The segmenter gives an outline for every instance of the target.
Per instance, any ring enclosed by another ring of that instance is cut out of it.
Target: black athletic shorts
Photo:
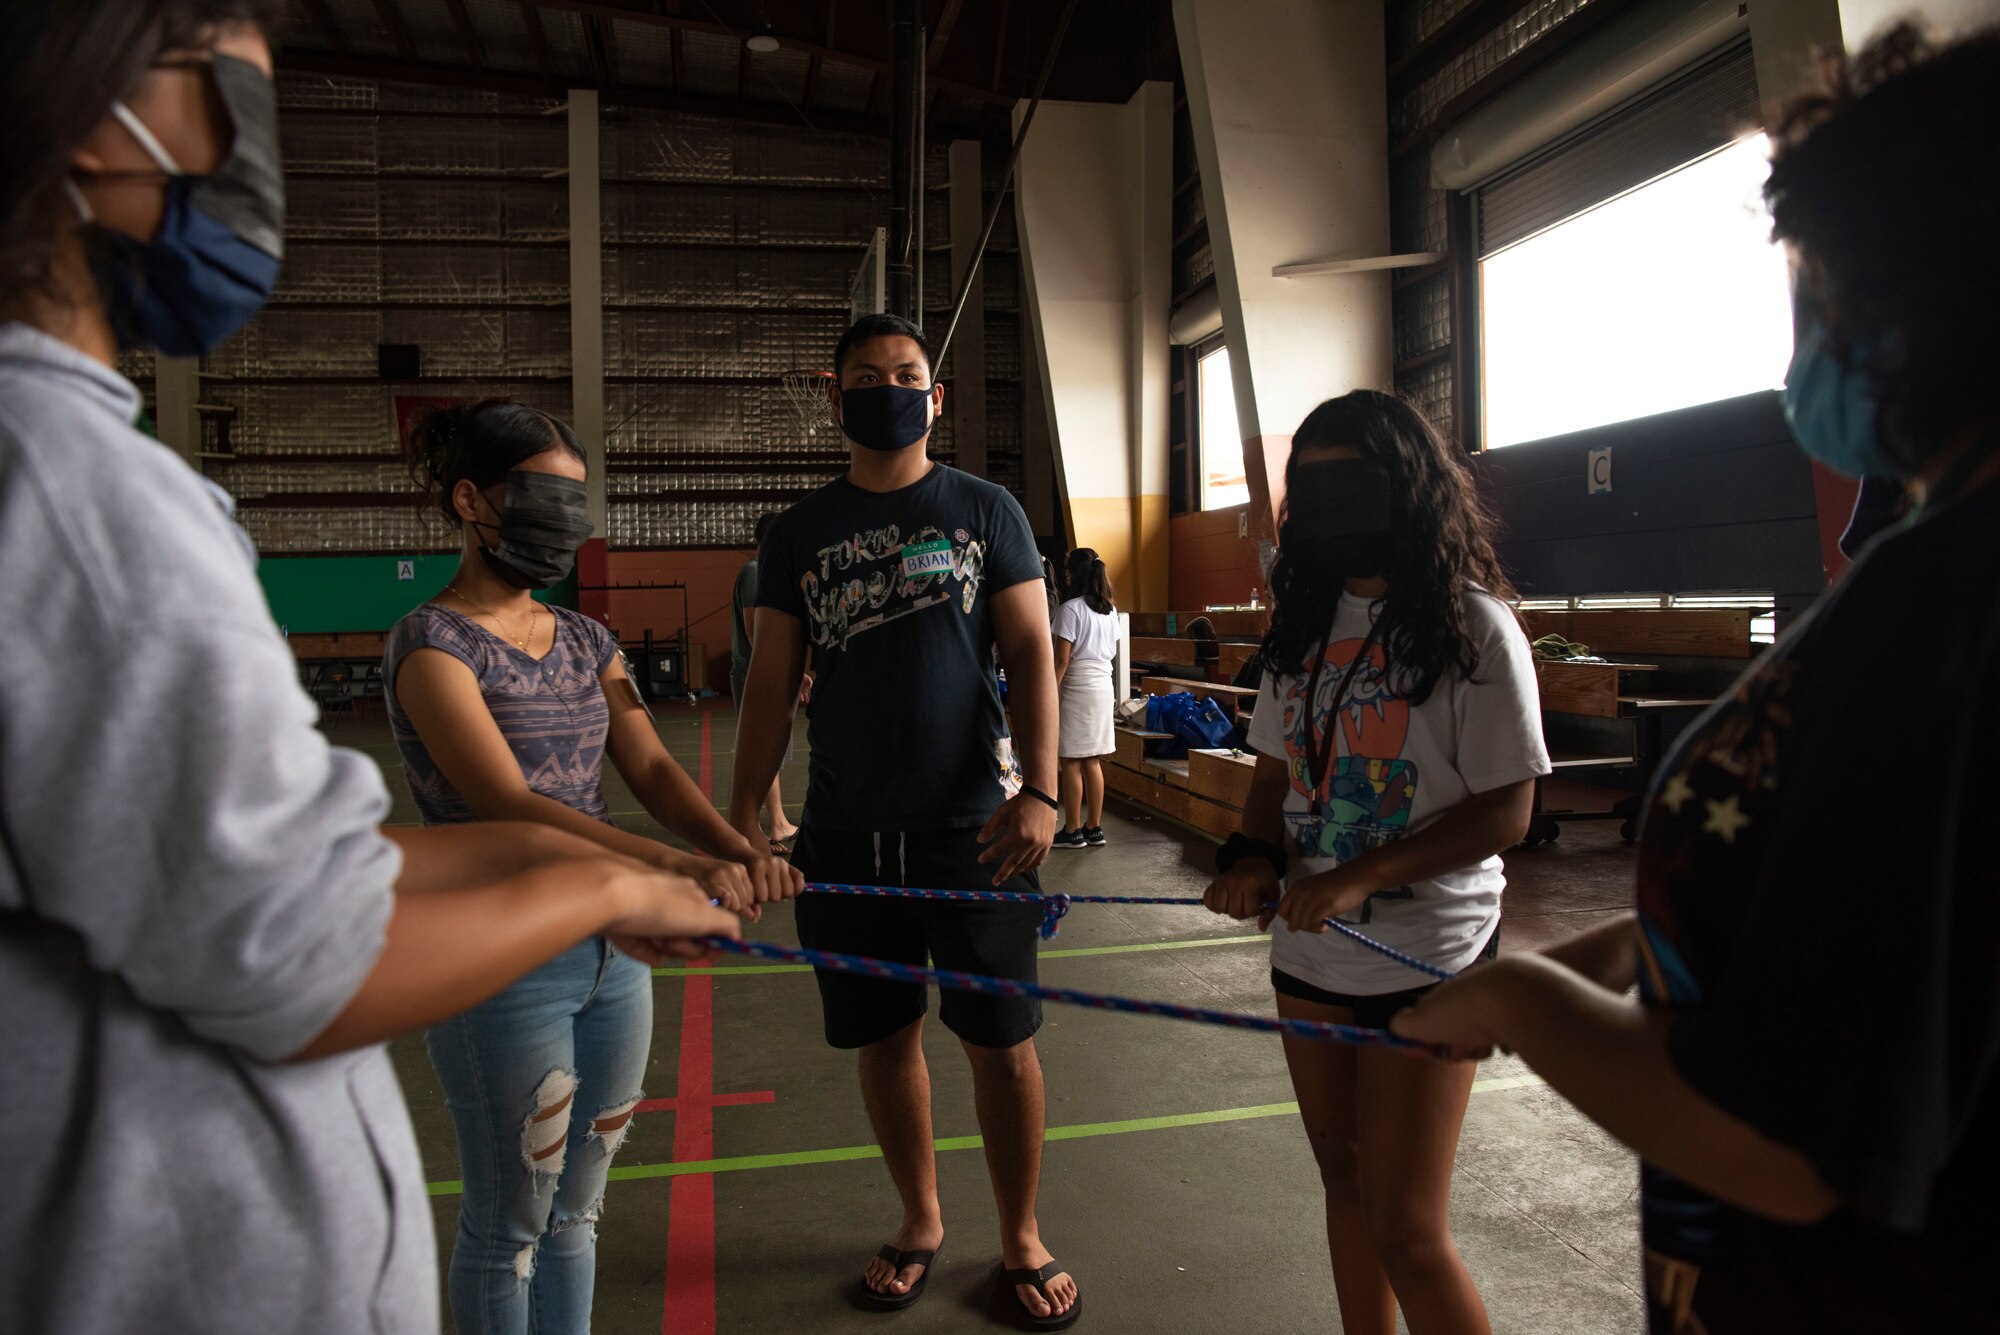
[[[799,939],[806,948],[1035,982],[1042,910],[1033,904],[987,904],[806,893],[795,904]],[[808,881],[940,889],[1000,889],[1040,894],[1039,878],[1031,871],[992,887],[993,866],[979,864],[978,828],[878,833],[829,830],[808,825],[799,830],[791,860]],[[891,1036],[927,1013],[927,989],[920,985],[817,970],[826,1041],[834,1048],[860,1048]],[[945,1026],[966,1043],[985,1048],[1008,1048],[1031,1038],[1042,1024],[1041,1001],[944,990],[939,1010]]]
[[[1279,994],[1321,1005],[1351,1009],[1354,1013],[1354,1025],[1367,1028],[1386,1028],[1390,1017],[1415,1003],[1440,984],[1432,983],[1396,992],[1376,995],[1353,995],[1325,990],[1273,966],[1271,973],[1272,984]],[[1497,924],[1476,961],[1486,961],[1497,958],[1500,928]]]

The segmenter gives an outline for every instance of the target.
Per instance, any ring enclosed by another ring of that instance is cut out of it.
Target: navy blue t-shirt
[[[1877,541],[1823,602],[1782,638],[1685,737],[1662,765],[1649,804],[1637,867],[1641,995],[1648,1007],[1672,1016],[1667,1052],[1682,1077],[1705,1098],[1806,1158],[1842,1202],[1822,1223],[1793,1227],[1735,1208],[1652,1164],[1642,1170],[1642,1204],[1650,1326],[1655,1335],[1994,1331],[1991,1267],[2000,1181],[2000,886],[2000,767],[2000,485]]]
[[[832,830],[918,830],[983,826],[1019,779],[994,674],[993,592],[1042,578],[1038,554],[1023,511],[1007,490],[944,465],[935,465],[918,483],[891,493],[869,492],[842,478],[811,494],[775,520],[759,556],[758,604],[802,621],[816,675],[808,712],[810,753],[805,822]]]

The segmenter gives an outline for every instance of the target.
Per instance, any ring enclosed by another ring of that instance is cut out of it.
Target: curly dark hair
[[[269,25],[283,10],[274,0],[7,0],[0,7],[0,120],[8,129],[0,139],[0,288],[0,311],[15,315],[34,291],[48,289],[51,262],[64,229],[76,225],[75,209],[61,188],[71,158],[110,112],[112,102],[128,95],[163,53],[195,44],[212,27],[242,20]]]
[[[1835,357],[1867,373],[1876,386],[1883,444],[1906,465],[1920,467],[1958,431],[1995,411],[1987,353],[1994,310],[2000,309],[2000,268],[1989,253],[2000,222],[2000,27],[1988,27],[1944,46],[1934,45],[1918,28],[1903,22],[1884,32],[1851,58],[1822,57],[1820,86],[1792,102],[1778,120],[1772,170],[1765,189],[1777,239],[1796,248],[1803,298],[1819,312]]]
[[[1490,535],[1495,525],[1457,449],[1444,441],[1419,410],[1393,394],[1361,389],[1318,405],[1297,429],[1286,471],[1288,495],[1303,449],[1319,446],[1351,446],[1363,460],[1388,471],[1392,501],[1390,556],[1382,574],[1389,588],[1376,625],[1400,696],[1416,706],[1426,700],[1440,679],[1455,668],[1470,678],[1478,671],[1479,655],[1463,619],[1460,598],[1475,587],[1502,600],[1514,599],[1514,588],[1495,556]],[[1345,574],[1313,570],[1280,549],[1270,582],[1275,607],[1260,655],[1270,671],[1303,674],[1332,624],[1346,580]],[[1291,519],[1289,500],[1280,527]]]

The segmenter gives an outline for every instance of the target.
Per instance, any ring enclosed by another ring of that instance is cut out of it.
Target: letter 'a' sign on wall
[[[397,569],[397,577],[399,581],[411,581],[415,579],[414,559],[398,559],[396,563]]]
[[[1611,448],[1590,451],[1587,460],[1587,495],[1609,494],[1612,490],[1611,473]]]

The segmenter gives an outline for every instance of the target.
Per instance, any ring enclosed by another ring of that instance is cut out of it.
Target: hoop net
[[[807,369],[782,372],[780,378],[782,390],[798,423],[809,436],[823,428],[831,428],[836,425],[831,406],[827,399],[827,389],[835,379],[831,372]]]

